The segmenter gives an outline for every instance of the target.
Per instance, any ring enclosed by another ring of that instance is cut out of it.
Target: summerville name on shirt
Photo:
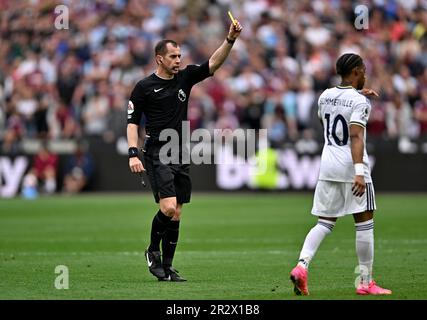
[[[319,101],[320,104],[326,104],[335,106],[352,107],[354,102],[354,100],[343,99],[335,98],[321,98]]]

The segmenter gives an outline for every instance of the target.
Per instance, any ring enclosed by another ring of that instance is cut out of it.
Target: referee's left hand
[[[141,161],[138,157],[131,157],[129,160],[129,165],[131,172],[135,173],[139,173],[145,171],[145,169]]]
[[[232,22],[229,29],[228,38],[232,40],[236,40],[239,36],[243,28],[238,20],[236,20],[236,24],[235,26]]]

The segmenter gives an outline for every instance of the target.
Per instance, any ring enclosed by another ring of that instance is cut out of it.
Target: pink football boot
[[[293,282],[294,286],[294,291],[296,295],[309,295],[308,286],[307,288],[308,273],[307,269],[300,265],[298,265],[291,271],[290,276],[290,280]]]
[[[361,284],[357,287],[356,292],[359,295],[388,295],[392,294],[392,291],[387,289],[382,288],[377,285],[376,285],[375,281],[372,280],[369,284],[368,286]]]

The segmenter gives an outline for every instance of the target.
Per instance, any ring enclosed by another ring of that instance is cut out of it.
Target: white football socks
[[[313,227],[307,235],[305,239],[303,247],[300,254],[299,259],[298,265],[305,267],[303,268],[308,268],[309,263],[315,254],[318,248],[325,237],[327,235],[331,233],[336,222],[332,221],[323,219],[319,219],[317,224]]]
[[[367,285],[372,279],[372,270],[374,255],[374,222],[372,219],[367,221],[359,223],[355,223],[356,231],[356,250],[358,258],[362,284]]]

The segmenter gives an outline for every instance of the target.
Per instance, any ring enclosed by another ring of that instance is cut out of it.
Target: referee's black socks
[[[151,237],[151,241],[150,245],[148,249],[151,252],[156,251],[160,251],[160,242],[166,231],[171,221],[171,217],[166,216],[160,209],[154,217],[152,222]]]
[[[163,265],[166,268],[171,267],[175,252],[178,240],[179,235],[179,231],[180,221],[171,220],[169,224],[163,237],[162,242]]]

